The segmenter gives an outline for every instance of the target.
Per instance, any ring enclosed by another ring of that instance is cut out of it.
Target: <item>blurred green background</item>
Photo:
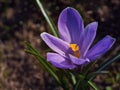
[[[24,41],[28,41],[44,55],[46,48],[48,48],[43,41],[41,41],[40,37],[40,33],[45,31],[50,33],[50,28],[44,18],[35,0],[0,0],[0,90],[62,90],[61,86],[56,85],[56,83],[53,78],[51,78],[49,74],[40,66],[38,60],[37,62],[36,58],[24,52],[25,45]],[[55,23],[56,27],[57,26],[57,22],[60,12],[65,8],[69,6],[72,7],[76,8],[81,14],[84,20],[85,25],[93,21],[98,21],[99,24],[96,39],[94,43],[95,43],[106,35],[110,35],[116,38],[117,40],[112,49],[106,54],[100,58],[99,59],[93,69],[94,70],[99,66],[102,61],[107,59],[113,56],[118,53],[120,53],[120,10],[120,0],[42,0],[44,6],[51,17]],[[96,77],[94,81],[99,86],[101,90],[120,90],[120,60],[118,60],[118,61],[114,63],[106,69],[110,72],[107,74],[101,74]]]

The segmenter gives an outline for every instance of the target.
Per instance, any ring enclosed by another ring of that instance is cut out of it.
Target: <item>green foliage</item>
[[[43,58],[37,50],[30,45],[30,43],[26,42],[26,46],[27,46],[25,50],[26,52],[31,54],[34,55],[41,64],[49,73],[50,74],[54,77],[52,78],[56,78],[55,79],[60,85],[61,81],[59,79],[59,77],[58,77],[56,69],[52,67],[53,66],[49,64],[46,59]]]
[[[96,85],[94,82],[90,81],[88,81],[88,84],[95,90],[100,90]]]
[[[101,73],[101,71],[102,71],[111,64],[116,61],[120,59],[120,53],[111,58],[107,60],[100,66],[99,67],[98,71],[97,69],[96,72],[97,73]],[[93,80],[97,74],[92,76],[91,75],[90,80]]]
[[[40,0],[36,0],[37,3],[41,11],[47,22],[50,27],[52,32],[54,36],[58,37],[57,30],[57,29],[54,23],[53,22],[53,21],[49,16],[42,4]]]
[[[40,55],[39,51],[38,51],[29,44],[31,43],[25,42],[27,47],[26,46],[25,52],[29,53],[30,54],[31,54],[36,57],[39,62],[40,62],[41,66],[43,66],[44,69],[48,71],[48,72],[58,83],[60,85],[66,90],[69,90],[69,80],[74,80],[71,82],[75,83],[75,79],[74,75],[72,75],[69,71],[67,72],[63,70],[60,70],[59,68],[59,70],[55,68],[49,63],[48,64],[47,60]]]

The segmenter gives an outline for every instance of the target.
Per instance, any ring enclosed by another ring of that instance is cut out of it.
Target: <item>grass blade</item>
[[[95,85],[96,84],[91,81],[88,81],[89,86],[90,86],[95,90],[99,90],[101,89],[97,89],[99,88]]]
[[[111,58],[105,61],[96,72],[97,73],[101,72],[102,71],[108,66],[114,62],[120,59],[120,53]],[[92,80],[94,79],[96,75],[94,75],[94,76],[89,79]]]
[[[47,13],[42,4],[40,0],[36,0],[37,3],[40,9],[46,20],[49,25],[54,36],[58,37],[57,32],[57,27],[56,29],[55,25],[52,20]]]
[[[47,60],[42,57],[37,50],[30,45],[30,43],[26,42],[27,48],[25,50],[26,52],[31,54],[34,55],[44,68],[48,71],[51,76],[53,76],[53,79],[54,77],[56,81],[60,84],[61,84],[61,82],[59,78],[55,69],[55,68],[52,67],[47,61]]]

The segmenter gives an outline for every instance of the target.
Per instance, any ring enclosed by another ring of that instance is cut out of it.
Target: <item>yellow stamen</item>
[[[78,59],[80,57],[80,53],[79,46],[76,44],[70,44],[70,48],[71,48],[74,54],[74,57],[75,55]]]

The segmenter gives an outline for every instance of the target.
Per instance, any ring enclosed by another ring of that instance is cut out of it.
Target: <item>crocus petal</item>
[[[60,38],[69,43],[76,43],[77,44],[80,40],[81,34],[83,31],[83,27],[84,27],[82,19],[79,13],[74,9],[69,7],[65,9],[64,9],[60,15],[59,18],[58,22],[58,26],[60,37]]]
[[[97,22],[93,22],[91,23],[86,26],[83,38],[82,46],[81,49],[81,53],[83,54],[83,58],[91,45],[96,35],[96,32],[98,24]]]
[[[98,57],[102,55],[106,52],[111,48],[115,41],[115,39],[110,36],[106,35],[108,36],[105,37],[100,41],[92,48],[89,50],[86,56],[88,58],[92,61],[96,59]]]
[[[42,38],[49,47],[54,51],[62,55],[65,55],[65,52],[66,54],[69,48],[69,44],[66,42],[60,39],[45,32],[44,31],[41,35]]]
[[[47,53],[47,60],[55,66],[55,67],[65,69],[72,69],[76,67],[74,64],[73,64],[67,59],[56,53]]]
[[[72,55],[69,55],[70,59],[73,63],[77,65],[81,65],[86,63],[89,62],[89,59],[84,59],[78,58]]]

